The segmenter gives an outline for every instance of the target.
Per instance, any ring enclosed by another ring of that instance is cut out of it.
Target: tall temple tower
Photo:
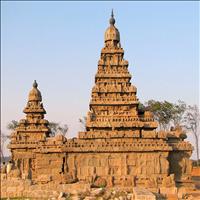
[[[98,64],[98,70],[95,77],[95,85],[92,90],[92,98],[90,104],[90,112],[88,113],[86,127],[86,135],[93,134],[95,138],[97,133],[101,132],[101,134],[108,133],[108,134],[112,132],[112,136],[117,135],[121,133],[126,135],[128,137],[133,137],[131,136],[140,137],[143,135],[150,137],[155,136],[155,130],[157,127],[157,123],[155,122],[151,113],[147,111],[145,112],[138,109],[139,102],[137,96],[136,97],[137,90],[135,86],[130,83],[131,75],[128,70],[128,62],[124,58],[124,51],[120,43],[120,34],[118,30],[115,26],[115,21],[114,16],[112,11],[111,17],[109,21],[110,25],[106,30],[104,39],[105,45],[101,51],[101,55]]]
[[[95,78],[95,85],[92,89],[92,93],[86,123],[86,132],[79,132],[79,139],[84,140],[84,146],[88,146],[87,152],[102,152],[95,157],[100,163],[95,165],[92,173],[103,177],[111,184],[117,185],[119,183],[127,185],[141,185],[151,187],[161,187],[166,184],[171,187],[175,186],[175,182],[185,184],[190,183],[191,164],[189,160],[192,151],[192,147],[188,142],[184,142],[185,134],[180,128],[170,132],[156,131],[157,125],[151,112],[139,109],[139,101],[136,95],[137,91],[136,87],[130,83],[131,76],[128,70],[128,62],[124,58],[124,51],[120,43],[120,35],[119,31],[115,26],[115,19],[112,11],[110,21],[109,19],[110,26],[105,30],[104,44],[98,64],[98,69]],[[83,163],[80,162],[81,169],[77,172],[79,177],[90,176],[91,171],[89,165],[85,166],[86,161],[90,156],[86,156]],[[106,163],[101,171],[101,162]]]

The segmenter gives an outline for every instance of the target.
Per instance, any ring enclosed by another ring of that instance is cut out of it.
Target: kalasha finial
[[[112,9],[111,13],[111,17],[114,18],[113,9]]]
[[[110,23],[110,25],[114,25],[115,23],[114,15],[113,12],[113,8],[111,12],[111,17],[109,21]]]
[[[36,80],[34,80],[33,87],[36,88],[37,88],[38,84],[37,84]]]

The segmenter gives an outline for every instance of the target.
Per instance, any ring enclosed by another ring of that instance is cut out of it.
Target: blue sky
[[[18,120],[24,117],[22,111],[26,104],[28,93],[31,89],[33,80],[36,79],[43,97],[44,106],[47,112],[46,119],[69,124],[69,137],[74,137],[81,128],[78,119],[87,114],[90,97],[101,49],[104,45],[104,33],[108,25],[111,9],[114,9],[116,25],[120,32],[121,44],[125,51],[125,59],[129,61],[129,70],[133,77],[132,82],[138,89],[137,95],[142,103],[150,99],[163,100],[174,102],[180,99],[191,105],[199,103],[199,10],[198,2],[175,2],[171,1],[153,2],[114,2],[61,2],[51,1],[9,2],[3,1],[1,5],[1,109],[2,118],[1,123],[1,129],[7,134],[6,124],[13,119]]]

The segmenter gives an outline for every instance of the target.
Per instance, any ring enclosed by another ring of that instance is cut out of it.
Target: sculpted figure
[[[145,181],[145,187],[148,188],[157,188],[158,186],[158,184],[156,178],[152,177],[153,178],[149,178],[149,179]]]
[[[174,174],[169,176],[168,176],[163,179],[162,184],[163,187],[173,187],[175,185],[174,178]]]
[[[180,163],[181,169],[181,175],[185,175],[183,174],[187,175],[185,174],[190,174],[191,172],[192,165],[190,160],[187,158],[183,157]]]
[[[11,172],[13,165],[12,161],[9,161],[6,168],[6,173],[9,174]]]
[[[15,167],[10,171],[9,176],[10,177],[18,178],[22,175],[21,174],[20,170],[16,167]]]
[[[6,165],[4,161],[2,164],[1,171],[1,173],[4,174],[6,173]]]
[[[167,156],[161,155],[160,158],[160,165],[161,173],[167,173],[168,175],[169,169],[169,163],[166,157]]]
[[[161,167],[160,160],[160,155],[159,157],[155,157],[155,163],[154,161],[155,165],[155,173],[159,174],[161,172],[161,168],[159,167]]]
[[[181,170],[181,174],[185,174],[186,172],[186,162],[185,158],[182,158],[181,163],[180,161]]]

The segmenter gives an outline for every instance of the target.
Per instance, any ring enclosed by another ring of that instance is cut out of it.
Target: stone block
[[[17,190],[17,187],[7,187],[7,192],[10,193],[14,192],[14,194]]]
[[[198,167],[193,167],[192,172],[192,174],[191,175],[195,177],[200,177],[200,166]]]
[[[151,131],[142,130],[142,138],[156,138],[156,131],[155,130]]]
[[[178,198],[177,194],[168,194],[167,196],[166,194],[166,199],[169,200],[178,200]]]
[[[49,175],[40,175],[37,180],[37,182],[46,183],[47,183],[52,180],[51,176]]]
[[[166,187],[161,187],[160,189],[160,193],[166,195],[173,194],[177,194],[177,188],[175,187],[168,187],[170,188]]]
[[[96,198],[97,197],[87,196],[83,199],[86,200],[96,200]]]
[[[148,190],[144,188],[142,188],[134,187],[133,190],[133,196],[134,196],[132,200],[156,200],[156,196],[151,192]]]

